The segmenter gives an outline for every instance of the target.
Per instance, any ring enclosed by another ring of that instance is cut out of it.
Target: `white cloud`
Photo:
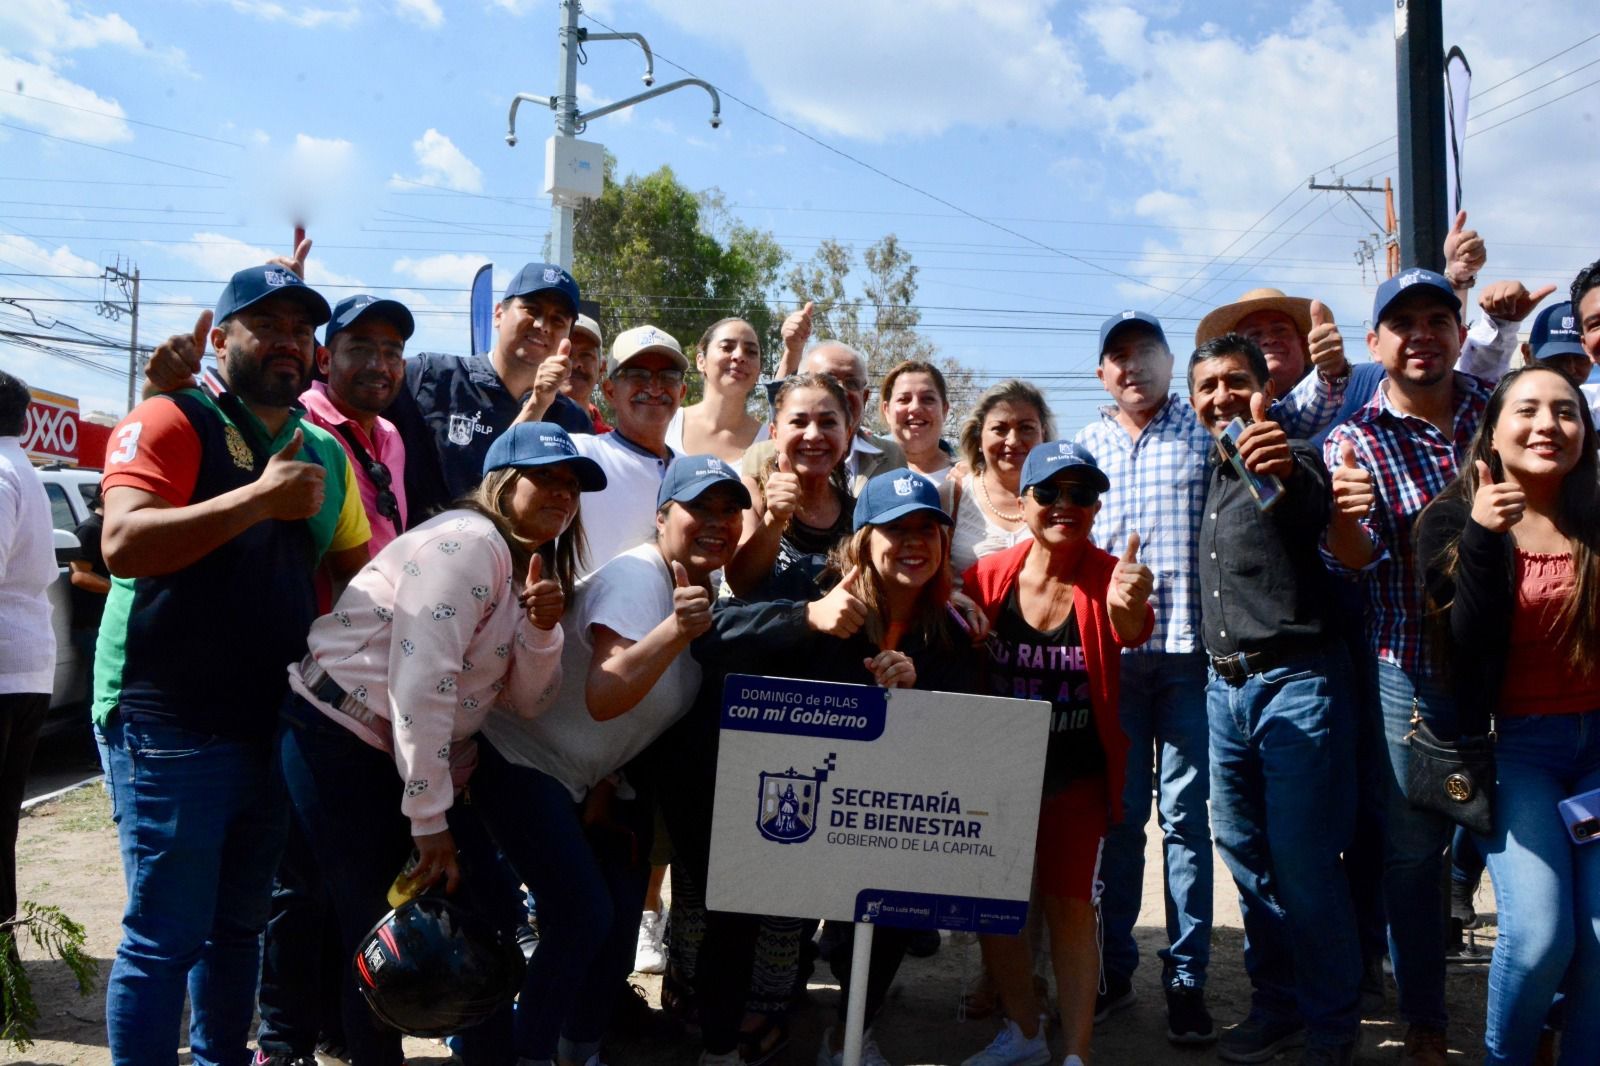
[[[444,23],[444,14],[436,0],[396,0],[395,6],[399,15],[427,28],[437,28]]]
[[[272,249],[251,244],[226,235],[203,231],[193,233],[190,239],[192,243],[171,245],[172,255],[194,265],[220,287],[235,272],[253,264],[265,263],[269,258],[287,255],[289,248]],[[364,283],[358,278],[329,269],[319,258],[314,246],[307,267],[307,283],[316,289],[319,285],[331,287],[325,294],[331,303],[363,287]],[[202,290],[202,296],[214,295]]]
[[[13,92],[0,93],[0,116],[55,135],[98,144],[109,144],[131,140],[133,136],[121,106],[66,78],[53,69],[0,51],[0,87]]]
[[[580,112],[596,109],[614,103],[616,98],[601,96],[596,93],[592,86],[580,80],[577,84],[577,98]],[[603,121],[609,122],[627,123],[632,121],[635,113],[633,108],[626,108],[603,117]]]
[[[411,147],[421,170],[419,174],[409,179],[396,173],[391,179],[391,185],[403,185],[409,181],[441,186],[467,192],[480,192],[482,188],[482,171],[445,135],[430,127]]]
[[[74,254],[66,244],[50,249],[25,237],[0,234],[0,258],[14,267],[33,273],[81,276],[99,276],[103,270],[100,264]]]
[[[784,21],[781,49],[776,51],[771,20],[753,17],[748,0],[706,0],[695,4],[649,0],[655,13],[698,35],[712,37],[743,52],[751,72],[779,113],[817,131],[867,140],[931,137],[957,125],[988,126],[1002,117],[1049,129],[1064,129],[1077,123],[1085,83],[1074,45],[1051,27],[1052,0],[923,0],[910,15],[904,0],[814,0],[801,16]],[[665,107],[703,109],[706,101],[675,98]]]
[[[480,267],[491,260],[487,255],[448,253],[421,258],[402,257],[393,262],[392,268],[395,273],[405,275],[424,285],[456,285],[465,289]]]
[[[296,27],[307,29],[323,27],[348,28],[361,20],[360,6],[351,2],[339,7],[320,7],[308,5],[287,5],[270,0],[228,0],[229,6],[236,12],[272,22],[285,22]]]

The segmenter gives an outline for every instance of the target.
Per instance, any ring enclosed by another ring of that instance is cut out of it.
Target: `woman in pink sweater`
[[[595,462],[579,455],[567,434],[552,423],[517,424],[494,442],[485,459],[485,479],[474,494],[391,542],[349,585],[330,612],[312,624],[307,658],[289,668],[291,692],[280,729],[280,757],[296,818],[335,910],[345,959],[389,907],[385,892],[415,850],[418,862],[411,882],[420,889],[441,880],[451,894],[463,879],[451,826],[460,815],[452,800],[476,766],[475,735],[492,706],[501,701],[529,718],[545,709],[559,686],[562,633],[559,622],[582,547],[579,493],[604,488],[606,477]],[[376,1022],[349,979],[344,981],[343,1015],[349,1052],[363,1066],[400,1066],[400,1034]]]

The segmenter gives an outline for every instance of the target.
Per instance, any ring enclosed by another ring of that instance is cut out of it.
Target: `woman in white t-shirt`
[[[499,712],[486,719],[480,771],[473,780],[473,798],[515,871],[537,898],[541,940],[526,973],[515,1025],[515,1050],[519,1059],[581,1066],[596,1054],[620,986],[633,968],[637,929],[646,887],[654,804],[615,774],[690,708],[702,677],[699,665],[685,650],[710,625],[713,577],[733,552],[750,495],[729,465],[712,455],[681,456],[669,468],[657,496],[656,539],[615,557],[582,581],[562,622],[566,634],[562,686],[549,713],[530,721]]]
[[[710,325],[696,344],[695,364],[705,383],[702,401],[679,409],[667,427],[666,442],[676,454],[710,454],[736,467],[746,450],[754,443],[768,438],[769,426],[747,410],[749,397],[759,380],[761,369],[761,348],[755,329],[741,318],[725,318]]]
[[[1040,391],[1029,383],[1012,379],[997,384],[982,394],[972,415],[963,424],[959,443],[966,471],[947,480],[943,487],[947,510],[955,519],[951,561],[956,573],[963,574],[981,557],[1011,547],[1033,536],[1025,523],[1019,489],[1022,468],[1028,454],[1038,443],[1054,438],[1053,416]]]
[[[595,462],[580,455],[564,430],[549,422],[516,424],[492,444],[485,458],[485,479],[473,496],[396,538],[357,574],[329,612],[312,624],[307,658],[288,668],[291,694],[282,711],[278,739],[280,763],[295,817],[339,924],[343,959],[351,959],[360,941],[391,906],[385,892],[415,851],[414,893],[440,880],[452,895],[460,885],[482,910],[492,878],[484,872],[463,878],[456,848],[478,836],[455,796],[475,771],[479,748],[473,739],[494,704],[508,700],[520,714],[536,715],[548,704],[559,683],[563,635],[558,624],[581,550],[580,492],[603,489],[606,477]],[[343,982],[344,1035],[353,1060],[373,1066],[399,1066],[403,1061],[400,1033],[378,1022],[349,978]]]
[[[906,455],[908,467],[938,485],[943,485],[953,466],[951,457],[941,446],[941,437],[950,408],[944,376],[934,364],[919,360],[905,360],[893,367],[885,376],[881,389],[880,413],[893,438]]]

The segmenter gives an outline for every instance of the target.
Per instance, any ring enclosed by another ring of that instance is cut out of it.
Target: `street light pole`
[[[580,31],[578,23],[581,7],[579,0],[561,0],[562,23],[558,31],[561,91],[554,99],[556,137],[570,139],[575,137],[577,129],[577,74]],[[554,262],[570,272],[574,260],[573,231],[576,200],[558,191],[552,193],[551,241]]]
[[[1396,0],[1397,103],[1398,107],[1400,251],[1402,268],[1421,267],[1437,271],[1443,269],[1443,243],[1449,227],[1446,180],[1444,47],[1443,42],[1441,0]]]

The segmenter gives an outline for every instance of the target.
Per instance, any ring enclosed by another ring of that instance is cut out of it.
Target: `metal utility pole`
[[[117,322],[125,313],[130,319],[128,390],[128,407],[130,412],[135,405],[143,369],[138,347],[138,332],[140,275],[138,267],[133,263],[131,272],[122,269],[120,256],[115,266],[106,266],[103,277],[103,297],[96,307],[97,314]],[[110,288],[115,288],[123,296],[121,301],[108,299]]]
[[[585,42],[628,40],[638,44],[645,56],[644,85],[654,85],[653,54],[646,39],[638,33],[592,33],[580,27],[581,0],[560,0],[562,19],[558,30],[560,82],[557,96],[542,97],[520,92],[513,97],[509,110],[507,144],[516,146],[516,115],[521,102],[546,103],[555,113],[555,135],[546,142],[545,193],[552,197],[551,245],[553,262],[570,271],[574,259],[573,222],[576,207],[585,199],[597,198],[603,191],[603,145],[576,139],[590,121],[691,84],[704,88],[712,98],[711,128],[720,127],[720,98],[714,87],[699,78],[680,79],[585,113],[579,112],[577,98],[577,69]]]
[[[1442,39],[1441,0],[1395,0],[1399,161],[1399,227],[1401,268],[1422,267],[1437,271],[1443,269],[1443,243],[1449,227],[1446,171],[1444,49]]]

